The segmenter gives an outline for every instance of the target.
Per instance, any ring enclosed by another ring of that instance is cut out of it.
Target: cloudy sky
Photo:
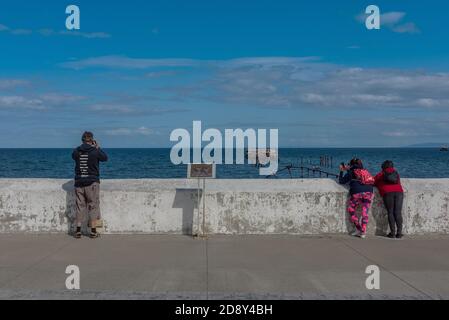
[[[67,3],[60,1],[5,1],[0,3],[0,147],[71,147],[77,144],[83,130],[93,130],[104,147],[170,147],[169,134],[176,128],[191,128],[193,120],[202,120],[204,128],[279,128],[280,145],[286,147],[357,147],[404,146],[417,143],[449,142],[449,27],[447,23],[448,1],[389,0],[385,1],[287,1],[281,0],[209,1],[157,0],[145,1],[79,1]],[[382,9],[381,30],[367,30],[364,22],[366,6],[374,3]],[[81,9],[81,29],[76,31],[65,30],[65,7],[76,3]]]

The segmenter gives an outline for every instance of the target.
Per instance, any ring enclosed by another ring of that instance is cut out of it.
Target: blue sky
[[[449,27],[447,23],[448,1],[312,1],[172,1],[57,1],[4,1],[0,3],[0,147],[71,147],[77,144],[83,130],[93,130],[104,147],[170,147],[169,134],[175,128],[191,128],[193,120],[200,120],[208,128],[279,128],[280,145],[286,147],[314,147],[399,146],[429,142],[449,142]],[[369,4],[378,5],[382,13],[381,30],[367,30],[360,16]],[[81,11],[81,29],[77,32],[65,30],[65,7],[71,4],[77,4]]]

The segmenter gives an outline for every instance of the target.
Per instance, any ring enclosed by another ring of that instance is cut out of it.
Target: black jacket
[[[75,187],[84,187],[89,186],[96,182],[100,183],[100,169],[99,162],[105,162],[109,159],[106,153],[100,149],[88,144],[83,144],[75,149],[72,154],[72,159],[76,162],[75,171]]]
[[[354,171],[356,169],[362,169],[355,166],[354,166],[349,169],[349,170],[345,175],[342,170],[340,173],[339,180],[340,185],[341,184],[345,184],[349,183],[350,189],[350,195],[366,192],[371,192],[371,194],[374,190],[373,185],[367,185],[363,184],[357,179],[355,174]]]

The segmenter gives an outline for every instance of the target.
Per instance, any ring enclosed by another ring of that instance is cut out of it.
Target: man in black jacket
[[[94,139],[92,132],[85,132],[82,137],[83,144],[75,149],[72,154],[72,158],[76,162],[75,171],[75,184],[76,206],[76,223],[77,227],[75,235],[76,238],[81,238],[81,226],[85,219],[86,214],[88,212],[91,229],[90,238],[97,238],[98,236],[96,229],[97,220],[101,219],[100,206],[100,162],[106,162],[108,158],[107,154],[101,149],[98,143]]]

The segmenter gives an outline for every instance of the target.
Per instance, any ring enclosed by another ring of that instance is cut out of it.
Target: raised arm
[[[346,184],[350,182],[351,180],[351,176],[350,172],[346,172],[346,174],[344,171],[340,171],[339,179],[339,183],[342,184]]]
[[[380,184],[379,183],[383,178],[383,172],[380,172],[374,177],[375,183],[376,186]]]
[[[102,149],[98,148],[98,158],[100,162],[107,162],[108,160],[108,156]]]

